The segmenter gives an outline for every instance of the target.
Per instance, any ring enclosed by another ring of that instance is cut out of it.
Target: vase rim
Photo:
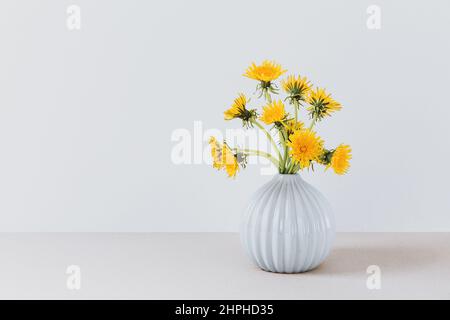
[[[300,174],[296,173],[292,174],[286,174],[278,173],[274,176],[276,177],[287,178],[296,178],[301,177]]]

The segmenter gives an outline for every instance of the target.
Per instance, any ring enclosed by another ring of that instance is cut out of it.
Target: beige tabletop
[[[311,272],[300,274],[275,274],[262,271],[252,265],[245,256],[240,245],[238,234],[230,233],[1,233],[0,238],[0,299],[51,299],[256,299],[401,299],[450,299],[450,233],[341,233],[337,235],[333,251],[323,264]]]

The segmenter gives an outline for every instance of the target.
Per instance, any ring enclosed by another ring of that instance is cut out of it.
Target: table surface
[[[450,299],[450,233],[341,233],[337,235],[334,247],[328,259],[315,270],[300,274],[276,274],[263,271],[252,265],[241,248],[238,234],[232,233],[1,233],[0,238],[0,298],[5,299],[399,299]],[[367,285],[368,277],[367,269],[371,264],[380,267],[380,289],[369,289]],[[80,271],[80,290],[68,289],[67,282],[74,277],[66,273],[70,265],[78,266]]]

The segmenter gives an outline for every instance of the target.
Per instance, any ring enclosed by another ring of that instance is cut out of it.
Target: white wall
[[[0,211],[0,231],[237,231],[241,209],[252,192],[271,177],[261,175],[258,166],[252,165],[234,181],[204,165],[174,165],[171,160],[171,133],[178,128],[193,130],[194,120],[200,120],[205,128],[239,128],[239,123],[224,123],[222,113],[238,91],[252,92],[254,83],[240,75],[252,60],[275,59],[291,71],[307,75],[313,82],[329,89],[344,106],[343,110],[318,127],[320,133],[332,146],[343,141],[352,145],[354,157],[350,174],[342,177],[320,171],[303,175],[327,196],[335,208],[338,231],[450,231],[449,166],[450,151],[448,120],[450,113],[448,90],[450,79],[449,19],[450,1],[440,1],[245,1],[108,1],[104,0],[40,1],[9,1],[0,4]],[[66,26],[66,9],[71,3],[81,7],[81,31],[69,31]],[[366,28],[367,6],[377,4],[381,9],[381,30]]]

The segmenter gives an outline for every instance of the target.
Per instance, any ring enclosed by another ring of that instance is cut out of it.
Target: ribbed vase
[[[241,225],[241,241],[249,258],[260,268],[267,271],[282,273],[296,273],[303,272],[313,269],[323,262],[329,253],[334,239],[335,231],[334,217],[329,203],[318,190],[306,182],[297,174],[278,174],[255,193],[245,211]]]

